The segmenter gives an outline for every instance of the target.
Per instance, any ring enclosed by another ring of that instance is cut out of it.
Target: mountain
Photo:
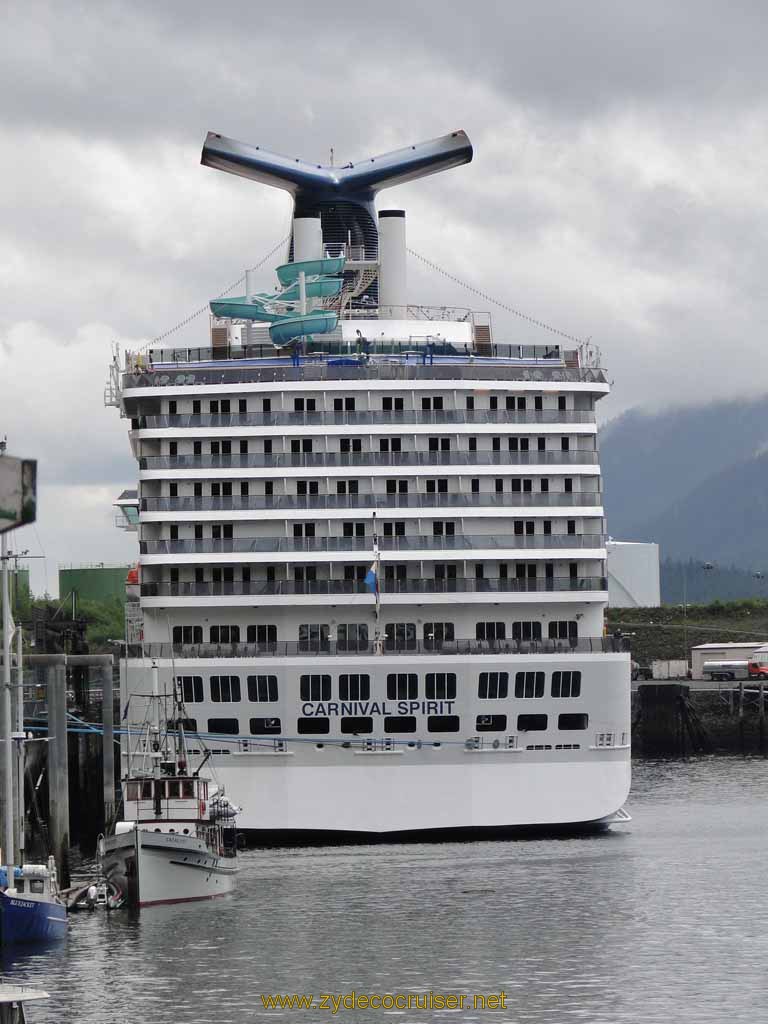
[[[660,544],[663,559],[709,562],[745,570],[745,580],[756,570],[768,571],[768,399],[722,402],[655,413],[631,410],[601,430],[601,460],[604,479],[606,516],[610,535],[622,540],[653,540]]]

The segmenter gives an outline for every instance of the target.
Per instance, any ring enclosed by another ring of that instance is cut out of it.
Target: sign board
[[[20,459],[5,455],[0,455],[0,533],[36,521],[36,460]]]

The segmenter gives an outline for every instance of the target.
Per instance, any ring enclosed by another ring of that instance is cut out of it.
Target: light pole
[[[689,660],[688,637],[687,608],[688,604],[687,595],[687,575],[689,562],[681,562],[682,570],[683,596],[683,621],[684,653],[684,659],[687,665]],[[700,563],[690,563],[695,568],[699,568],[706,572],[714,570],[715,564],[709,561],[705,561]]]

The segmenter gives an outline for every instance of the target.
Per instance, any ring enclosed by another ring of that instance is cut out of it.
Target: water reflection
[[[76,915],[64,949],[19,954],[5,959],[6,978],[41,985],[55,996],[46,1007],[32,1007],[32,1021],[102,1024],[165,1021],[183,1024],[332,1019],[330,1011],[264,1010],[260,998],[263,993],[507,993],[507,1011],[339,1011],[336,1019],[375,1020],[396,1015],[399,1021],[451,1020],[632,1022],[750,1022],[761,1015],[763,998],[754,973],[768,951],[759,908],[768,812],[762,798],[768,779],[768,765],[762,761],[712,759],[688,763],[646,763],[637,766],[631,804],[634,823],[603,837],[494,843],[272,850],[246,853],[237,893],[212,904],[157,908],[135,918],[122,914]]]

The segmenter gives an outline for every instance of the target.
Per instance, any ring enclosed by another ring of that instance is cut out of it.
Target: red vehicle
[[[768,645],[764,645],[756,649],[750,656],[748,660],[748,674],[750,679],[768,679]]]

